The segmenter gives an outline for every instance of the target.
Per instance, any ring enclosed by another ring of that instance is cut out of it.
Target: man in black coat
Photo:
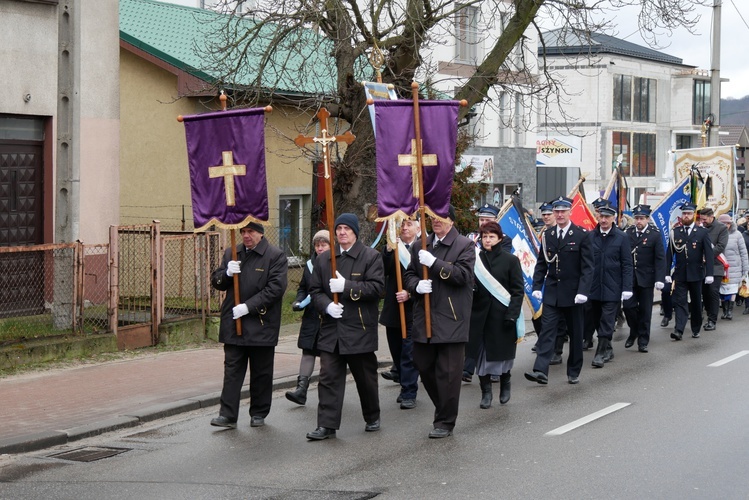
[[[475,244],[469,239],[460,235],[453,225],[455,218],[455,209],[451,205],[448,219],[432,218],[433,233],[427,237],[427,250],[421,250],[419,242],[412,247],[412,259],[404,279],[404,286],[413,298],[414,321],[413,325],[414,363],[418,370],[423,384],[435,407],[433,429],[429,434],[429,438],[443,438],[451,435],[457,419],[464,359],[465,345],[468,341],[473,291],[473,270],[475,262]],[[427,293],[430,299],[431,338],[427,338],[424,299]],[[423,266],[428,267],[428,279],[422,279]]]
[[[705,228],[708,232],[712,246],[714,258],[713,263],[713,281],[709,284],[705,283],[703,286],[703,301],[707,316],[707,322],[703,327],[705,331],[710,331],[715,330],[717,321],[720,302],[720,287],[724,271],[723,264],[718,260],[728,243],[728,230],[724,224],[715,221],[715,215],[713,209],[708,206],[699,211],[700,225]]]
[[[625,232],[630,239],[631,251],[634,271],[633,288],[633,297],[624,302],[624,311],[630,331],[629,335],[625,343],[625,348],[629,348],[637,342],[639,352],[648,353],[654,293],[654,289],[663,290],[666,271],[665,252],[662,242],[660,231],[648,223],[650,218],[651,210],[649,205],[637,205],[633,210],[635,225],[627,228]]]
[[[380,411],[378,391],[377,360],[375,353],[378,347],[378,303],[384,288],[384,276],[382,260],[378,252],[362,244],[359,240],[359,224],[355,214],[343,213],[335,220],[336,246],[318,256],[311,280],[310,294],[317,311],[323,311],[318,346],[320,353],[320,376],[318,386],[319,400],[316,429],[306,435],[309,440],[322,440],[334,436],[340,425],[348,366],[354,379],[360,399],[366,433],[380,430]],[[331,278],[331,259],[329,254],[336,251],[337,277]],[[338,298],[338,302],[334,302],[334,293]]]
[[[397,399],[401,409],[412,409],[416,407],[416,398],[418,387],[418,372],[413,363],[413,349],[412,332],[413,316],[411,295],[405,290],[399,290],[397,286],[396,265],[401,267],[401,280],[411,261],[411,247],[414,243],[419,232],[419,221],[407,219],[402,221],[399,241],[397,241],[400,262],[396,262],[394,250],[388,245],[383,249],[382,254],[385,278],[385,294],[379,323],[386,327],[386,333],[393,364],[391,370],[380,374],[386,379],[401,384],[401,391]],[[404,340],[401,325],[401,317],[399,304],[404,304],[404,316],[406,327],[406,337]]]
[[[560,317],[565,318],[570,338],[567,366],[568,383],[578,384],[583,361],[582,347],[584,314],[582,304],[587,302],[593,276],[593,262],[587,232],[582,228],[570,222],[571,198],[560,197],[552,202],[555,220],[557,225],[555,229],[545,231],[542,241],[542,249],[543,255],[539,255],[534,273],[533,284],[533,296],[543,300],[543,316],[542,327],[537,344],[537,355],[532,372],[525,372],[526,379],[542,384],[548,384],[548,366],[554,350],[554,345],[557,334],[557,324]]]
[[[675,257],[675,265],[672,275],[665,275],[666,282],[673,283],[672,299],[675,313],[675,328],[670,338],[680,342],[688,318],[690,318],[692,334],[692,338],[699,338],[702,319],[702,283],[710,284],[714,281],[713,272],[713,266],[714,258],[713,249],[707,229],[696,225],[694,218],[696,206],[687,202],[680,207],[682,211],[681,226],[675,227],[672,231],[666,257],[666,263],[672,262]],[[689,311],[687,307],[687,292],[689,296]]]
[[[214,271],[211,278],[212,286],[227,293],[221,309],[219,341],[225,344],[224,380],[220,403],[219,417],[212,419],[211,425],[221,427],[236,428],[241,390],[248,364],[250,368],[250,412],[252,428],[262,426],[270,410],[272,397],[274,354],[278,339],[281,320],[281,304],[287,285],[287,258],[282,250],[269,244],[263,236],[264,228],[260,223],[252,222],[240,230],[243,242],[237,246],[237,261],[231,260],[231,249],[227,248],[224,254],[221,267]],[[240,304],[235,306],[233,280],[235,275],[239,275],[239,286]],[[242,335],[237,335],[235,319],[241,319]]]
[[[632,289],[633,269],[629,237],[614,224],[616,211],[608,202],[599,208],[599,225],[589,233],[590,246],[593,254],[594,273],[589,296],[591,302],[593,321],[598,334],[598,343],[592,364],[593,368],[602,368],[606,362],[613,358],[613,351],[611,344],[616,324],[617,311],[622,301],[629,300],[633,295]]]

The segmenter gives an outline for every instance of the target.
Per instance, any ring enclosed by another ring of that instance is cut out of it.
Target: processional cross
[[[332,184],[332,175],[330,161],[330,150],[328,145],[338,142],[343,142],[350,145],[356,138],[349,130],[341,135],[330,135],[328,132],[328,124],[327,119],[331,116],[326,108],[321,108],[317,114],[319,120],[321,131],[321,137],[308,137],[300,134],[294,141],[297,146],[303,147],[309,144],[321,144],[322,150],[324,173],[326,215],[329,232],[329,237],[331,244],[331,270],[332,278],[336,278],[336,266],[335,253],[334,214]],[[333,297],[334,302],[338,304],[338,294],[334,292]]]

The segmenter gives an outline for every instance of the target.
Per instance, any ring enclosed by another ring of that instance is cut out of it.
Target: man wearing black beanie
[[[377,361],[375,353],[378,347],[378,306],[380,297],[384,289],[384,269],[379,253],[358,241],[359,223],[355,215],[350,213],[343,213],[335,220],[336,246],[318,256],[311,278],[310,293],[315,308],[322,313],[320,332],[317,347],[320,352],[320,375],[318,387],[319,402],[316,429],[306,435],[309,440],[322,440],[334,437],[340,426],[347,371],[348,366],[355,381],[360,398],[366,433],[380,430],[380,409],[378,392]],[[335,252],[337,267],[336,277],[331,279],[332,273],[330,252]],[[338,295],[338,301],[334,302],[334,294]]]

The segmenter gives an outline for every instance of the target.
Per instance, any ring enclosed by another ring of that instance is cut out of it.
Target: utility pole
[[[711,54],[711,97],[710,108],[712,115],[712,125],[709,130],[709,146],[719,146],[720,112],[721,87],[720,72],[720,54],[721,32],[721,10],[722,0],[714,0],[713,11],[712,53]]]

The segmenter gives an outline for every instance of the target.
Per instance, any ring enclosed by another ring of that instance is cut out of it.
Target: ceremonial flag
[[[586,201],[579,191],[574,196],[572,206],[570,212],[570,220],[575,224],[587,230],[591,230],[595,228],[597,224],[597,220],[590,210]]]
[[[404,100],[390,101],[376,101],[375,106],[377,186],[378,202],[378,220],[383,220],[396,216],[406,218],[419,210],[419,202],[413,101]],[[424,204],[428,212],[443,218],[448,216],[455,162],[455,153],[457,138],[458,101],[419,101],[420,121],[421,125]]]
[[[540,243],[535,232],[531,230],[525,222],[525,218],[514,202],[509,199],[500,210],[499,223],[506,238],[512,239],[512,253],[519,258],[523,274],[525,295],[526,301],[531,309],[533,318],[539,317],[542,311],[542,301],[532,297],[533,275],[538,254],[536,249],[540,247]]]
[[[397,100],[397,95],[392,84],[386,84],[375,82],[363,82],[366,100]],[[370,104],[368,107],[376,138],[376,130],[375,123],[376,121],[374,104]]]
[[[712,188],[709,193],[702,189],[697,189],[695,193],[696,197],[690,200],[701,209],[706,204],[714,209],[716,217],[733,209],[736,189],[734,184],[735,174],[735,157],[732,145],[717,147],[699,148],[674,151],[674,180],[680,180],[684,177],[690,176],[693,168],[699,171],[702,177],[703,183],[699,188],[705,188],[708,181]]]
[[[184,117],[190,176],[194,226],[196,232],[204,230],[213,225],[229,229],[239,229],[251,222],[266,222],[269,216],[264,149],[264,108],[256,108],[214,112]]]
[[[667,250],[670,236],[670,231],[677,219],[681,214],[680,206],[685,203],[692,201],[690,182],[691,178],[688,174],[680,180],[671,190],[667,195],[663,197],[651,213],[652,219],[657,228],[661,231],[661,235],[665,250]]]

